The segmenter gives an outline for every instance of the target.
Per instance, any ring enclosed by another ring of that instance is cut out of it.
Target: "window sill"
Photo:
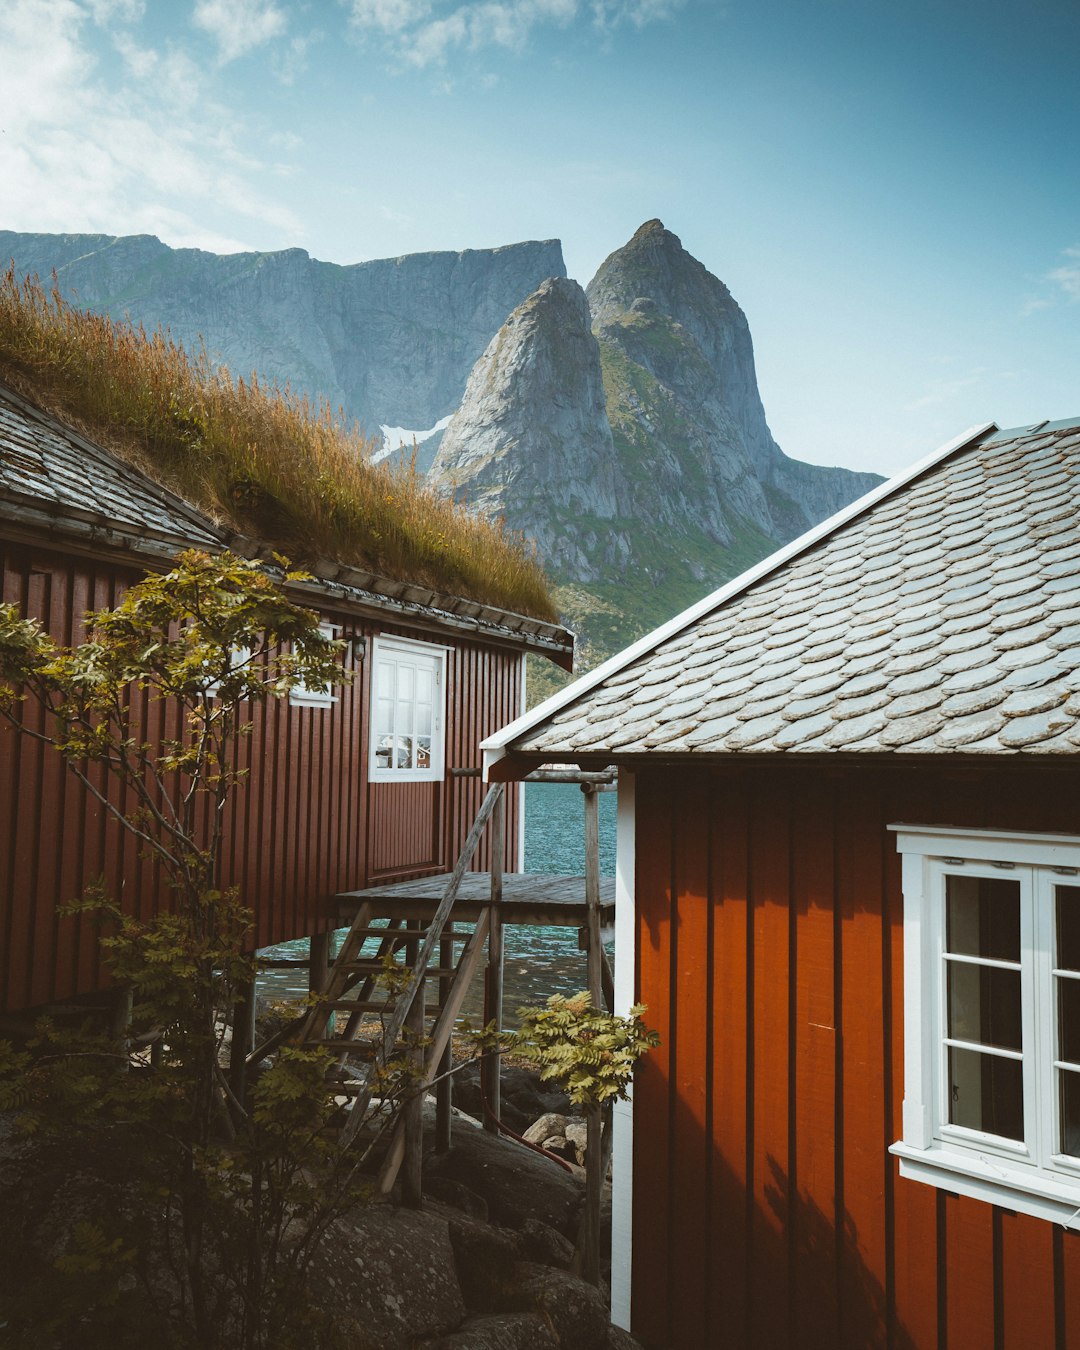
[[[399,770],[395,771],[379,770],[371,770],[369,779],[370,783],[392,783],[443,782],[443,774],[426,771]]]
[[[1009,1165],[1008,1161],[973,1152],[969,1155],[938,1147],[922,1149],[898,1141],[888,1150],[898,1158],[900,1176],[932,1186],[1080,1230],[1080,1180],[1054,1179],[1027,1169]]]

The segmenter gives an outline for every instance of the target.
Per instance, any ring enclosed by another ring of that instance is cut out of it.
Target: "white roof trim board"
[[[955,453],[999,429],[992,421],[971,427],[891,479],[882,484],[783,547],[563,689],[482,742],[485,779],[493,765],[506,756],[510,746],[597,687],[661,645],[864,514]]]

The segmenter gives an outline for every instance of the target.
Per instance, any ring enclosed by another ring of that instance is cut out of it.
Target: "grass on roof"
[[[326,557],[389,577],[547,620],[558,620],[544,574],[531,544],[498,523],[467,514],[463,508],[437,495],[415,469],[368,462],[376,444],[328,407],[276,385],[236,378],[213,364],[205,350],[190,355],[167,334],[81,311],[64,299],[55,283],[49,292],[35,279],[20,282],[12,265],[0,283],[0,377],[39,406],[75,426],[215,518],[282,551],[301,564]]]

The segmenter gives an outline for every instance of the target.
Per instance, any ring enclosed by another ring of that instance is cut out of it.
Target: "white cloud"
[[[641,28],[651,22],[669,19],[686,4],[686,0],[593,0],[592,6],[596,23],[601,27],[608,28],[627,22]]]
[[[194,24],[209,34],[217,42],[219,61],[226,63],[244,55],[253,49],[283,35],[287,26],[286,16],[273,0],[197,0],[193,17]]]
[[[1040,311],[1053,308],[1062,302],[1069,304],[1080,303],[1080,246],[1062,249],[1061,256],[1064,260],[1060,266],[1051,269],[1038,278],[1042,285],[1040,290],[1027,296],[1021,304],[1020,313],[1024,318]]]
[[[1064,298],[1070,302],[1080,302],[1080,247],[1064,249],[1063,254],[1069,261],[1046,274],[1046,280],[1050,281]]]
[[[157,233],[171,244],[234,251],[246,245],[240,234],[250,228],[264,247],[267,229],[293,240],[304,232],[300,220],[263,193],[264,162],[246,151],[244,121],[214,98],[205,71],[181,48],[154,51],[122,33],[110,35],[125,63],[127,78],[118,81],[99,70],[89,42],[96,8],[70,0],[5,0],[0,10],[0,182],[3,186],[3,223],[7,228],[58,232]],[[112,13],[138,16],[135,6],[112,6]]]
[[[89,10],[94,22],[103,27],[119,22],[134,23],[143,17],[145,10],[145,0],[88,0]]]
[[[566,27],[583,18],[590,19],[596,28],[605,31],[627,22],[639,27],[674,15],[687,0],[473,0],[469,3],[444,0],[348,0],[351,25],[361,34],[382,36],[407,64],[419,68],[444,62],[452,49],[478,50],[489,46],[515,51],[523,49],[535,27],[546,24]]]
[[[903,411],[907,413],[913,413],[927,408],[949,403],[967,390],[982,383],[985,373],[983,369],[979,368],[966,375],[948,380],[935,380],[922,395],[904,406]]]
[[[427,18],[433,8],[429,0],[351,0],[351,22],[359,28],[372,28],[387,33],[397,33]]]

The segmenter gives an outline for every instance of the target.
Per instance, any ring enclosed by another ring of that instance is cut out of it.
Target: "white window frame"
[[[893,824],[903,868],[904,912],[904,1033],[905,1089],[902,1138],[889,1149],[898,1157],[901,1176],[1080,1229],[1080,1158],[1061,1154],[1055,1148],[1059,1125],[1053,923],[1054,884],[1080,886],[1080,836]],[[947,875],[1013,877],[1020,882],[1021,910],[1020,954],[1024,1115],[1024,1141],[1015,1141],[948,1122],[948,1058],[944,1048],[946,981],[944,879]]]
[[[314,707],[329,707],[339,700],[332,692],[332,687],[328,686],[325,690],[310,690],[301,682],[289,692],[289,702],[291,706]],[[336,639],[342,630],[342,625],[323,620],[318,626],[319,633],[329,639]]]
[[[445,748],[445,719],[447,646],[395,637],[375,636],[372,645],[370,701],[369,706],[369,781],[374,782],[417,782],[440,781],[444,778]],[[380,670],[386,659],[403,658],[430,665],[434,676],[430,762],[426,768],[400,768],[378,763],[378,697]]]
[[[231,649],[229,667],[231,672],[246,665],[251,661],[254,654],[254,649],[246,645],[236,645]],[[215,700],[219,699],[220,681],[214,681],[206,688],[206,696]]]

